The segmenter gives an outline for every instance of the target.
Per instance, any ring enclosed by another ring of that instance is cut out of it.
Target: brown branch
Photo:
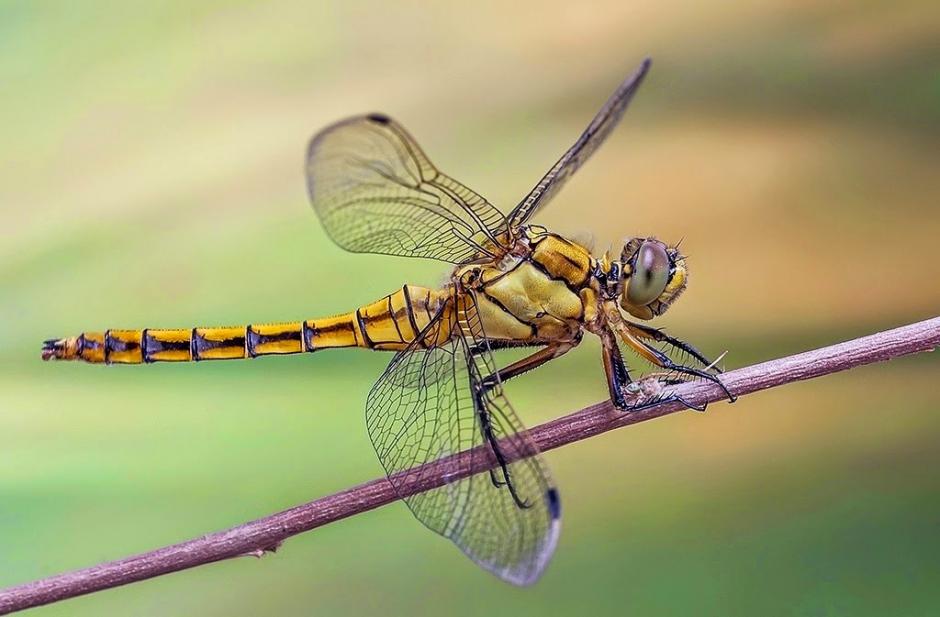
[[[399,497],[389,481],[383,478],[223,531],[150,552],[25,584],[0,591],[0,615],[114,587],[209,563],[244,555],[258,555],[274,550],[287,538],[329,523],[396,501]],[[928,351],[940,346],[940,317],[931,319],[847,342],[728,372],[721,376],[723,383],[738,396],[792,382],[816,377],[917,352]],[[663,403],[637,412],[625,413],[616,411],[609,402],[602,402],[534,428],[531,432],[541,451],[549,450],[617,428],[648,420],[685,409],[681,403]],[[435,473],[414,475],[423,479],[411,483],[406,492],[412,494],[431,489],[454,479],[453,471],[460,468],[459,476],[477,472],[482,469],[466,469],[467,452],[429,464]],[[718,386],[705,380],[681,384],[676,390],[688,404],[698,405],[721,400],[724,396]]]

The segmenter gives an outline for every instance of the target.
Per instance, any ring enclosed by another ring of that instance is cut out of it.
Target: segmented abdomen
[[[113,329],[102,332],[85,332],[77,337],[47,341],[43,348],[43,359],[81,360],[93,363],[119,363],[123,364],[251,358],[264,355],[292,354],[330,348],[359,347],[382,350],[400,350],[415,340],[445,303],[446,294],[420,287],[406,285],[392,294],[352,312],[331,317],[284,323],[227,327],[200,327],[184,329],[155,329],[131,330]],[[438,339],[444,339],[450,332],[438,332]]]

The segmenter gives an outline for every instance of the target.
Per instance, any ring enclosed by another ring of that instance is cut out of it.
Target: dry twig
[[[258,555],[274,550],[287,538],[329,523],[396,501],[399,497],[388,480],[383,478],[226,530],[146,553],[21,585],[0,591],[0,615],[114,587],[209,563],[244,555]],[[820,376],[917,352],[928,351],[940,346],[940,316],[877,334],[728,372],[722,375],[722,381],[735,395],[743,395],[792,382]],[[632,413],[620,413],[606,401],[535,427],[531,432],[541,451],[549,450],[617,428],[656,418],[685,409],[679,402],[666,402]],[[706,380],[681,384],[675,391],[691,406],[721,400],[723,393],[717,385]],[[443,478],[455,479],[450,471],[467,452],[429,464],[440,468],[440,473],[414,475],[426,479],[408,488],[409,495],[445,484]]]

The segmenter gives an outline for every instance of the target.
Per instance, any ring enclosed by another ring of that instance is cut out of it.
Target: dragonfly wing
[[[471,341],[456,335],[446,344],[425,349],[418,343],[397,354],[368,397],[366,416],[369,433],[382,464],[414,515],[426,526],[454,542],[473,561],[504,580],[519,585],[532,584],[543,571],[554,550],[560,526],[560,508],[555,487],[537,449],[501,392],[493,390],[483,403],[507,466],[492,473],[486,470],[498,465],[493,448],[483,436],[481,417],[474,400],[484,372],[492,362],[487,353],[471,352]],[[446,469],[452,480],[434,489],[408,496],[408,486],[425,485],[441,475],[441,468],[425,464],[469,450]],[[429,325],[424,340],[435,340],[441,327],[454,327],[444,312]],[[505,482],[507,474],[517,497],[513,496]]]
[[[510,227],[514,228],[525,223],[535,212],[548,203],[565,183],[601,145],[619,122],[650,67],[651,59],[646,59],[635,73],[622,82],[593,119],[587,128],[578,139],[564,154],[531,191],[514,209],[509,216]]]
[[[453,263],[460,263],[499,252],[497,238],[508,229],[505,216],[481,196],[436,169],[412,137],[395,121],[380,113],[346,119],[332,125],[314,136],[307,151],[306,170],[310,199],[328,234],[339,246],[350,251],[431,258]]]

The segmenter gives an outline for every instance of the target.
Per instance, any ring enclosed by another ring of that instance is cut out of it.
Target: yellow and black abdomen
[[[358,347],[382,350],[401,350],[417,337],[444,303],[445,294],[420,287],[406,285],[392,294],[352,312],[332,317],[293,322],[229,327],[201,327],[182,329],[107,330],[103,332],[86,332],[76,337],[47,340],[43,347],[42,359],[80,360],[92,363],[129,364],[252,358],[265,355],[294,354],[332,348]]]

